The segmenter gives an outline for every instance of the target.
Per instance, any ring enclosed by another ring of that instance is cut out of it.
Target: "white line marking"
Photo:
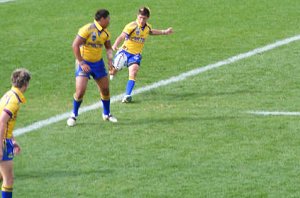
[[[272,112],[264,111],[249,111],[246,113],[258,115],[269,116],[300,116],[300,112],[280,112],[276,111]]]
[[[248,52],[240,54],[218,62],[213,64],[210,64],[206,66],[197,68],[181,74],[177,76],[174,76],[168,79],[159,81],[152,84],[135,90],[132,95],[135,95],[163,86],[176,82],[184,80],[189,77],[198,75],[198,74],[226,65],[233,63],[238,61],[273,49],[300,40],[300,34],[292,37],[284,39],[260,48],[257,48]],[[28,126],[14,130],[14,134],[16,136],[21,135],[43,127],[60,121],[69,118],[70,112],[66,113],[60,114],[41,121],[36,122]],[[79,114],[93,110],[102,107],[101,101],[97,103],[80,108]],[[120,94],[111,98],[111,103],[121,100],[124,95]]]
[[[0,3],[3,3],[15,1],[16,0],[0,0]]]

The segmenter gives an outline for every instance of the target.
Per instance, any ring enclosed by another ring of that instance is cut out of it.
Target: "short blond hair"
[[[18,69],[17,69],[12,73],[11,78],[12,85],[18,88],[22,88],[24,85],[28,84],[31,78],[30,72],[26,69],[24,68],[20,68]]]

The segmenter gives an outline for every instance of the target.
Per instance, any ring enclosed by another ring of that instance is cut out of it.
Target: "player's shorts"
[[[84,76],[89,78],[89,80],[91,75],[95,80],[96,80],[101,78],[107,76],[107,73],[103,59],[99,60],[101,61],[93,62],[89,62],[85,60],[84,61],[86,64],[90,66],[90,72],[87,73],[83,71],[79,64],[76,64],[76,69],[75,74],[76,78],[78,76]]]
[[[140,66],[142,58],[142,55],[140,54],[132,54],[123,49],[121,50],[119,50],[115,56],[120,53],[124,53],[126,55],[127,59],[127,67],[128,67],[133,64],[138,64]]]
[[[14,151],[14,145],[13,147],[12,139],[4,139],[3,142],[3,155],[2,160],[4,161],[8,161],[13,160],[14,156],[13,149]]]

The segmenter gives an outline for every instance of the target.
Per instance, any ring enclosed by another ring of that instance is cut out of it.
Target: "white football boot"
[[[118,122],[116,117],[115,117],[112,115],[111,114],[107,115],[102,114],[102,117],[104,121],[109,121],[114,123]]]
[[[130,95],[125,95],[122,100],[122,103],[130,103],[132,100],[132,96]]]
[[[72,112],[72,115],[68,118],[67,123],[67,125],[71,127],[76,125],[76,122],[77,118]]]

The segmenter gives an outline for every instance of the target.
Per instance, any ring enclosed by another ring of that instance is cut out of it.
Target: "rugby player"
[[[76,70],[75,74],[76,78],[76,89],[75,93],[73,97],[73,109],[72,114],[67,121],[68,126],[75,126],[78,115],[79,108],[82,102],[88,83],[90,76],[92,76],[97,85],[100,95],[103,106],[103,111],[102,116],[103,120],[113,122],[117,122],[117,120],[110,112],[110,101],[109,80],[107,76],[108,75],[105,66],[102,56],[102,49],[104,45],[107,55],[108,65],[111,70],[112,66],[113,53],[110,40],[110,34],[107,29],[110,21],[109,11],[105,9],[101,9],[96,12],[94,20],[92,23],[89,23],[80,28],[78,33],[76,37],[73,42],[73,52],[75,56],[76,60]]]
[[[2,185],[2,198],[11,198],[12,196],[14,179],[13,170],[13,160],[14,156],[20,153],[21,149],[19,145],[16,141],[13,135],[13,130],[15,125],[18,112],[21,104],[26,102],[26,97],[22,94],[27,90],[31,76],[28,70],[24,69],[16,69],[12,74],[11,78],[12,84],[12,88],[7,92],[4,95],[0,100],[0,138],[1,136],[0,145],[0,170],[1,176],[3,180]]]
[[[135,85],[136,77],[140,67],[142,58],[141,54],[146,40],[149,35],[168,35],[173,33],[173,29],[170,27],[164,30],[152,29],[152,26],[147,22],[150,17],[150,9],[146,7],[141,7],[138,11],[137,18],[136,20],[127,24],[124,28],[122,32],[119,36],[114,43],[112,47],[113,50],[120,50],[116,53],[115,58],[119,53],[124,53],[127,57],[127,64],[129,75],[129,79],[127,83],[125,95],[121,102],[128,103],[132,101],[132,97],[131,94]],[[110,74],[111,74],[111,80],[117,71],[116,69],[113,69]],[[120,49],[118,47],[123,41],[123,44]]]

